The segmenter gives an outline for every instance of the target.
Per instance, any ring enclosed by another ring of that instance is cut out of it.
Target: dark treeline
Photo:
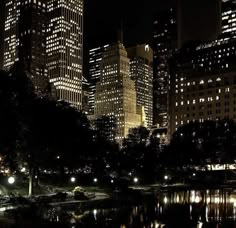
[[[22,167],[27,168],[32,185],[35,175],[39,176],[43,169],[59,172],[61,177],[67,173],[71,174],[81,172],[86,174],[90,173],[99,177],[129,177],[138,176],[147,182],[154,182],[167,168],[172,169],[181,168],[185,166],[203,165],[214,163],[234,163],[236,142],[236,125],[232,120],[212,121],[206,121],[202,123],[193,123],[180,127],[173,135],[169,145],[163,148],[160,144],[159,138],[144,127],[131,129],[128,135],[123,141],[122,147],[113,141],[109,141],[103,134],[104,131],[100,121],[95,131],[91,126],[87,116],[82,112],[75,109],[65,102],[55,100],[45,95],[37,95],[31,82],[20,64],[16,64],[9,72],[0,71],[0,154],[5,166],[10,168],[11,173],[18,173]]]

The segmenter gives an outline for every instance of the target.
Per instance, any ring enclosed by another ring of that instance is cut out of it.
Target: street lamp
[[[8,183],[10,184],[14,184],[15,180],[15,177],[11,176],[8,178]]]
[[[98,179],[96,178],[93,179],[94,183],[97,183]]]
[[[138,178],[136,177],[133,179],[134,183],[138,183]]]
[[[76,180],[76,178],[75,177],[71,177],[70,180],[73,184]]]
[[[168,180],[168,175],[165,175],[164,178],[166,180]]]

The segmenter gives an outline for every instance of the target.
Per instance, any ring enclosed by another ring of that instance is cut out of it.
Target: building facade
[[[153,125],[153,52],[149,45],[144,44],[142,45],[137,45],[134,47],[127,48],[128,58],[130,58],[130,78],[135,81],[136,97],[136,103],[138,106],[142,106],[144,108],[145,118],[145,126],[149,128]]]
[[[234,38],[225,37],[214,41],[182,49],[174,56],[171,75],[171,83],[169,101],[169,115],[170,119],[169,136],[180,126],[188,123],[192,121],[217,120],[225,118],[231,118],[235,119],[236,103],[235,96],[236,86],[235,88],[236,78],[236,66],[235,62],[236,54],[236,37]]]
[[[27,1],[11,0],[13,1],[6,0],[5,9],[5,14],[4,49],[4,53],[3,66],[4,70],[9,70],[16,61],[20,61],[24,65],[25,69],[29,74],[37,92],[43,91],[47,88],[48,82],[46,64],[46,22],[47,24],[46,15],[46,0],[31,1]]]
[[[168,62],[173,53],[177,47],[177,32],[176,15],[176,11],[172,9],[168,9],[168,10],[160,12],[155,16],[153,23],[153,121],[154,125],[158,125],[161,127],[168,127],[167,115],[168,99],[167,100],[170,75],[169,70],[169,66]]]
[[[47,64],[48,74],[50,81],[55,86],[57,99],[64,100],[73,106],[80,109],[82,108],[82,68],[83,60],[82,62],[83,52],[83,0],[66,0],[62,1],[58,0],[48,0],[47,7],[47,15],[49,20],[47,28],[46,48],[47,58]]]
[[[222,18],[222,34],[229,34],[236,33],[236,2],[232,0],[222,0],[222,10],[221,14]]]
[[[95,116],[98,117],[105,115],[109,116],[113,116],[116,118],[117,128],[116,141],[121,142],[124,137],[126,137],[130,128],[137,127],[142,124],[142,117],[141,113],[137,113],[136,96],[135,85],[134,81],[130,79],[130,61],[128,57],[125,48],[122,43],[119,42],[107,48],[103,55],[101,65],[101,74],[100,81],[96,83],[95,104]]]
[[[106,49],[109,45],[108,44],[106,45],[89,50],[89,84],[90,82],[89,91],[89,114],[93,115],[94,113],[95,97],[96,87],[96,83],[99,82],[100,78],[101,71],[100,67],[103,54]]]

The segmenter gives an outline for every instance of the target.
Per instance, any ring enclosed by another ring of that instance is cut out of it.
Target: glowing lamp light
[[[166,174],[164,177],[165,180],[168,180],[168,176]]]
[[[16,179],[12,176],[8,178],[8,183],[10,184],[14,184],[15,180]]]
[[[76,178],[75,177],[71,177],[70,180],[73,184],[76,180]]]
[[[136,177],[133,179],[134,183],[138,183],[138,178]]]
[[[93,179],[94,183],[97,183],[98,179],[96,178]]]

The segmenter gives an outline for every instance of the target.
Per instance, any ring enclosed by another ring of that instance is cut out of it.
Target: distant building
[[[47,63],[48,75],[56,90],[57,99],[64,100],[73,106],[80,109],[82,108],[82,67],[83,63],[82,59],[83,55],[83,0],[69,0],[65,1],[55,0],[48,0],[47,5],[47,15],[49,20],[47,28],[46,50],[47,54]]]
[[[133,80],[130,79],[130,61],[128,57],[125,48],[122,43],[119,42],[107,48],[103,55],[101,65],[101,74],[100,81],[96,83],[95,104],[95,116],[100,117],[104,115],[109,116],[115,116],[117,123],[117,130],[116,139],[119,143],[125,137],[126,137],[130,128],[137,127],[142,124],[142,117],[141,113],[137,113],[135,84]]]
[[[97,117],[93,115],[89,115],[89,119],[91,123],[92,127],[95,131],[96,133],[96,137],[100,137],[103,139],[110,141],[115,141],[116,139],[117,126],[117,122],[115,116],[113,115],[109,115]]]
[[[222,10],[221,14],[222,20],[222,34],[228,34],[230,37],[232,34],[236,34],[236,2],[231,0],[222,0]]]
[[[83,113],[84,111],[87,115],[89,112],[89,102],[88,104],[89,98],[89,87],[90,85],[88,81],[85,77],[83,77],[82,84],[82,107]]]
[[[88,100],[89,106],[89,114],[93,115],[94,114],[95,96],[96,88],[96,84],[100,79],[101,71],[100,67],[103,53],[109,45],[108,44],[106,45],[89,50],[89,84],[90,82],[89,91],[89,102]]]
[[[167,9],[169,10],[162,11],[157,14],[156,15],[153,22],[153,123],[154,125],[158,124],[161,127],[167,127],[168,124],[167,111],[168,104],[167,103],[168,91],[170,75],[169,70],[169,65],[168,63],[169,59],[173,54],[177,47],[177,32],[176,15],[176,11],[172,9]]]
[[[226,37],[214,41],[185,48],[180,50],[173,58],[171,76],[169,103],[169,115],[170,119],[169,134],[170,137],[177,128],[182,125],[193,121],[203,122],[205,120],[219,120],[225,118],[229,118],[236,119],[236,64],[235,60],[236,56],[236,38],[230,38]]]
[[[45,45],[46,37],[46,0],[31,1],[9,0],[5,0],[5,21],[4,42],[3,47],[4,51],[3,66],[4,70],[9,70],[13,65],[17,61],[21,61],[24,65],[27,72],[28,72],[37,91],[43,90],[46,88],[48,80],[47,75],[46,64],[46,43]]]
[[[144,44],[142,45],[137,45],[133,47],[127,48],[128,58],[130,58],[130,77],[135,83],[136,95],[137,93],[136,100],[137,98],[136,104],[139,106],[143,106],[145,115],[146,126],[151,127],[153,123],[153,52],[149,45]]]

